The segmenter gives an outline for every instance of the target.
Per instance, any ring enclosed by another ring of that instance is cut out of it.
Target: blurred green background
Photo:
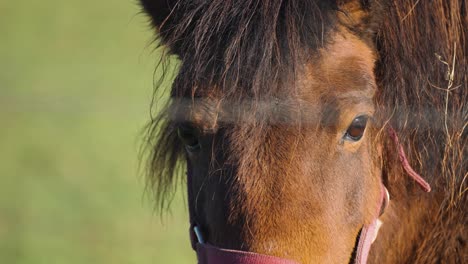
[[[46,0],[40,1],[12,1],[0,0],[0,263],[139,263],[194,263],[195,258],[189,246],[187,213],[181,194],[173,203],[171,212],[162,217],[155,211],[153,202],[145,190],[144,175],[138,169],[138,152],[142,137],[141,132],[149,117],[149,108],[158,53],[154,51],[153,34],[148,26],[147,19],[140,11],[136,0],[100,1],[89,0],[73,1]]]

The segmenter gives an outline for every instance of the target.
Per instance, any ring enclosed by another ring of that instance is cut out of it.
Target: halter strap
[[[389,126],[388,128],[388,132],[391,139],[393,140],[397,147],[400,161],[402,164],[402,166],[408,175],[416,181],[425,192],[430,192],[431,190],[429,183],[424,180],[421,175],[414,171],[410,164],[409,163],[402,145],[400,144],[399,139],[393,127]]]
[[[356,252],[356,257],[354,263],[357,264],[363,264],[367,263],[367,259],[369,254],[372,243],[376,240],[380,227],[382,223],[379,219],[380,215],[382,215],[386,208],[389,204],[390,198],[388,191],[382,183],[381,185],[381,192],[379,206],[377,213],[376,211],[376,216],[371,223],[371,224],[362,228],[357,247]]]
[[[255,253],[249,252],[226,249],[219,248],[208,244],[204,244],[198,243],[196,247],[197,256],[199,264],[300,264],[294,261],[277,257]]]

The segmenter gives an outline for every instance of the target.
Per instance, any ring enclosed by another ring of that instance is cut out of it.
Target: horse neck
[[[466,230],[465,226],[467,217],[465,210],[448,209],[445,204],[446,200],[443,184],[433,184],[433,192],[425,193],[414,184],[408,180],[402,172],[398,177],[394,177],[396,182],[388,182],[391,187],[391,201],[389,207],[381,218],[383,224],[379,232],[377,239],[373,245],[369,258],[369,263],[440,263],[443,259],[443,263],[462,263],[468,256],[466,248]],[[461,204],[466,204],[466,196]]]

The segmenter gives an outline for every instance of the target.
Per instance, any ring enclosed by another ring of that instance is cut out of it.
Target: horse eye
[[[178,136],[183,143],[189,151],[193,151],[197,150],[201,147],[200,146],[196,129],[191,126],[188,126],[185,125],[178,127],[177,132]]]
[[[345,135],[345,139],[347,139],[353,141],[357,141],[361,139],[364,133],[367,124],[368,118],[368,116],[363,115],[357,117],[353,120],[351,124],[348,128]]]

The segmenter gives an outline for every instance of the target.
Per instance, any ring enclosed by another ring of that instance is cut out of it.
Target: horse
[[[175,56],[178,62],[170,92],[170,100],[159,106],[161,110],[150,122],[145,142],[148,146],[148,182],[162,210],[168,207],[179,182],[187,183],[190,237],[200,263],[466,263],[468,258],[467,241],[467,150],[468,82],[467,2],[463,0],[190,0],[184,1],[140,0],[141,7],[148,16],[158,44],[163,50],[162,63]]]

